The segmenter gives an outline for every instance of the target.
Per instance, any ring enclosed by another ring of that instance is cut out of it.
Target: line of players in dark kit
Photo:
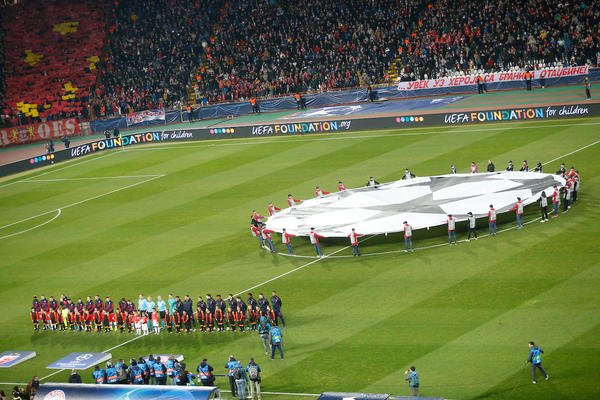
[[[262,316],[272,325],[278,325],[280,320],[285,328],[285,321],[281,308],[283,303],[274,290],[270,302],[260,293],[257,300],[249,292],[245,303],[240,296],[234,297],[231,293],[225,301],[218,294],[214,300],[209,293],[205,299],[199,296],[194,313],[192,300],[187,294],[182,301],[179,296],[169,295],[168,302],[163,301],[158,296],[158,303],[148,301],[140,294],[137,308],[131,300],[121,299],[116,307],[108,295],[104,301],[97,294],[93,300],[89,295],[84,303],[80,297],[77,302],[73,302],[63,293],[58,301],[51,295],[48,299],[42,294],[39,299],[34,295],[30,316],[35,331],[45,330],[93,332],[107,332],[116,331],[140,334],[159,333],[165,329],[168,333],[192,332],[198,330],[202,332],[223,332],[227,330],[243,332],[247,330],[255,331]]]

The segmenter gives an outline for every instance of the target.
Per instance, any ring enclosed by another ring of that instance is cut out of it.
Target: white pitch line
[[[61,209],[63,210],[83,203],[103,197],[126,189],[131,188],[156,179],[165,176],[164,174],[162,175],[158,175],[142,181],[132,184],[98,195],[70,204],[64,206],[30,217],[5,225],[0,227],[0,230],[13,225],[33,219]]]
[[[147,334],[142,334],[144,335],[134,337],[134,338],[122,343],[118,345],[102,351],[104,353],[111,351],[115,349],[123,346],[129,343],[139,339],[145,336],[147,336]],[[46,379],[59,373],[68,370],[66,369],[61,369],[39,379],[40,381]]]
[[[145,336],[150,335],[148,334],[144,334],[140,336],[137,336],[123,343],[110,348],[103,351],[104,352],[108,352],[120,347],[121,347],[124,345],[139,339]]]
[[[235,294],[234,297],[242,294],[249,291],[266,284],[285,276],[302,269],[320,261],[321,260],[327,258],[344,250],[349,248],[351,246],[346,246],[339,249],[323,257],[318,258],[303,265],[286,272],[268,280],[256,285],[244,290],[239,293]]]
[[[242,294],[249,291],[266,284],[297,271],[302,269],[322,260],[329,258],[338,253],[351,247],[350,244],[322,257],[316,258],[316,259],[301,266],[293,269],[277,276],[261,283],[251,287],[241,292],[234,295],[234,297]],[[363,243],[368,240],[379,235],[373,235],[361,241]]]
[[[352,136],[346,136],[347,132],[320,133],[316,136],[312,136],[308,139],[306,136],[296,139],[281,139],[284,136],[276,136],[210,140],[200,140],[194,141],[198,145],[182,145],[176,142],[169,144],[153,146],[153,145],[142,148],[131,148],[126,151],[147,151],[177,149],[183,149],[193,147],[207,147],[238,146],[262,144],[270,144],[335,140],[358,139],[363,139],[385,137],[408,136],[414,136],[440,134],[446,133],[450,134],[455,133],[479,133],[483,131],[498,131],[514,129],[532,129],[531,125],[525,126],[506,126],[495,128],[479,128],[436,131],[427,132],[376,134],[371,134]],[[559,124],[545,125],[540,126],[545,128],[564,127],[572,127],[574,124]],[[577,126],[600,125],[600,122],[579,123]],[[410,130],[427,129],[431,129],[431,127],[411,127]],[[391,128],[386,130],[407,129],[400,126],[397,128]],[[234,143],[225,143],[225,141],[234,141]],[[269,140],[278,138],[281,140]],[[218,143],[212,142],[218,141]]]
[[[35,226],[22,231],[0,237],[0,240],[7,238],[25,233],[43,226],[53,221],[58,218],[61,214],[61,209],[59,208],[56,215],[51,219],[45,222]]]
[[[45,179],[35,179],[35,178],[24,180],[19,181],[16,183],[40,182],[70,181],[92,180],[105,179],[117,179],[136,178],[155,177],[159,177],[166,176],[163,174],[155,174],[153,175],[135,175],[111,176],[89,177],[67,178]]]
[[[118,153],[114,152],[108,152],[110,153],[97,157],[90,158],[84,160],[80,162],[71,163],[68,165],[61,168],[52,169],[34,176],[34,177],[16,181],[5,184],[0,186],[0,188],[6,187],[32,179],[51,173],[59,171],[76,166],[89,162],[98,160]],[[31,173],[35,173],[37,171],[31,171]]]
[[[600,140],[597,140],[597,141],[577,149],[573,151],[560,156],[548,161],[542,164],[547,164],[558,160],[562,158],[573,154],[590,147],[600,143]]]

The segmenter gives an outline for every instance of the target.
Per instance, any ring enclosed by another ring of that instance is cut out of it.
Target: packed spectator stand
[[[13,6],[5,6],[2,10],[2,29],[4,33],[3,47],[6,57],[6,63],[3,71],[6,81],[6,87],[2,91],[3,119],[12,125],[27,124],[49,119],[57,119],[69,117],[88,118],[87,105],[89,96],[96,81],[96,65],[102,50],[102,42],[104,38],[104,5],[91,0],[75,2],[59,0],[52,2],[39,2],[25,1]]]
[[[92,105],[92,116],[105,117],[153,108],[170,108],[185,104],[190,89],[195,88],[194,102],[202,104],[246,100],[252,97],[288,96],[298,92],[321,91],[391,82],[390,69],[397,71],[399,80],[413,80],[477,72],[544,67],[548,65],[597,65],[600,57],[597,28],[600,24],[600,0],[583,3],[548,0],[483,1],[478,3],[444,0],[352,0],[328,2],[313,0],[250,0],[234,2],[222,0],[158,0],[150,2],[142,0],[68,3],[59,1],[38,3],[26,1],[17,6],[5,6],[3,29],[7,32],[4,47],[7,54],[5,102],[11,107],[2,112],[10,115],[10,123],[18,123],[16,103],[35,104],[42,107],[37,118],[57,118],[76,114],[85,117],[86,105]],[[54,25],[79,22],[75,31],[63,36],[52,30]],[[100,57],[98,79],[87,58]],[[13,41],[14,31],[24,35],[24,44]],[[30,18],[35,18],[38,29],[30,31]],[[43,58],[33,65],[26,64],[42,54]],[[63,100],[65,94],[77,97]]]

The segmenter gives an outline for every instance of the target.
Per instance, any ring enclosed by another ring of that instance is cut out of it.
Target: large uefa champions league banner
[[[535,203],[544,191],[549,198],[554,190],[554,186],[562,187],[565,183],[564,179],[557,175],[533,172],[516,172],[502,171],[491,173],[465,174],[454,174],[415,178],[379,184],[374,186],[349,189],[306,200],[298,205],[281,210],[266,220],[266,226],[270,231],[281,232],[285,229],[289,233],[296,236],[308,236],[313,226],[323,237],[347,237],[355,228],[357,233],[364,235],[373,235],[399,232],[404,230],[404,221],[408,222],[414,230],[445,225],[449,213],[458,221],[466,220],[469,212],[477,218],[486,217],[491,203],[498,214],[512,210],[519,198],[524,206]]]
[[[155,399],[210,400],[220,398],[218,388],[214,387],[141,385],[131,385],[113,384],[109,385],[48,383],[40,385],[38,392],[36,393],[35,400],[101,400],[105,399],[118,400],[146,400]]]

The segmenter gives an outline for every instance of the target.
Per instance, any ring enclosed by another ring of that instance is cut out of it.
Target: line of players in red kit
[[[151,330],[158,335],[162,329],[169,333],[192,332],[198,329],[202,332],[212,332],[256,330],[261,317],[265,317],[271,325],[277,325],[280,320],[285,324],[281,310],[281,299],[273,292],[273,309],[269,304],[268,300],[261,295],[255,300],[249,292],[247,304],[238,296],[235,300],[231,294],[225,303],[219,294],[214,301],[208,294],[209,305],[200,296],[195,314],[191,309],[191,300],[187,295],[185,301],[181,301],[178,296],[169,295],[169,306],[162,306],[163,312],[154,307],[149,311],[138,310],[131,300],[120,299],[117,311],[112,300],[107,296],[104,302],[97,294],[94,299],[88,296],[85,303],[80,299],[74,303],[63,293],[57,301],[51,295],[47,300],[43,294],[38,298],[34,295],[30,316],[35,331],[44,330],[99,332],[109,332],[118,330],[122,333],[148,334]],[[184,310],[189,304],[189,311]]]

